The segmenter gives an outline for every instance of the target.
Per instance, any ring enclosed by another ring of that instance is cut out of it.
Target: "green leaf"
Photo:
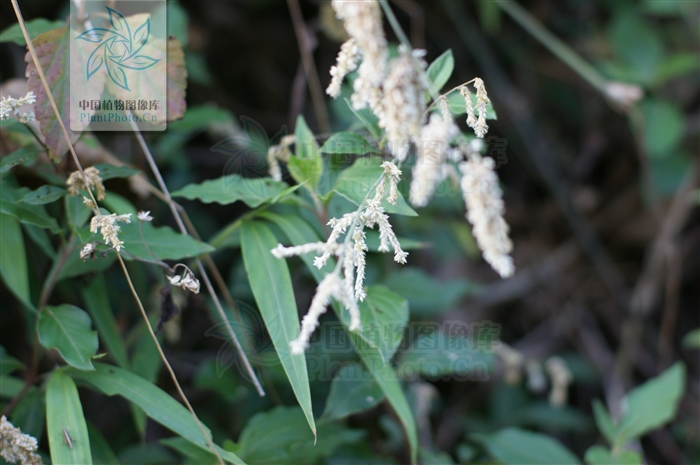
[[[622,417],[615,431],[615,445],[619,447],[634,439],[658,428],[673,419],[676,415],[679,403],[685,388],[685,366],[680,362],[676,362],[673,366],[657,377],[648,381],[629,392],[622,400]]]
[[[47,419],[47,430],[52,460],[53,464],[93,464],[87,428],[76,386],[73,380],[61,370],[56,370],[52,373],[46,389]],[[67,433],[71,438],[66,438]]]
[[[0,173],[4,173],[8,171],[12,168],[19,165],[28,165],[35,161],[40,153],[40,149],[36,146],[29,146],[27,147],[23,147],[3,157],[0,163]]]
[[[406,433],[410,449],[411,463],[415,465],[417,458],[418,446],[417,428],[411,407],[406,398],[399,382],[399,379],[391,365],[383,362],[381,354],[377,349],[367,346],[355,332],[349,332],[345,323],[345,327],[356,350],[365,364],[373,375],[375,380],[380,387],[386,398],[399,419]],[[340,320],[342,312],[336,307],[334,308]]]
[[[172,438],[160,439],[159,442],[169,447],[199,464],[213,464],[217,463],[216,457],[213,453],[206,451],[183,438],[179,437],[170,437]]]
[[[382,160],[376,157],[360,158],[354,162],[352,166],[342,171],[335,183],[333,190],[349,200],[359,206],[363,202],[369,191],[377,181],[384,171],[381,166]],[[389,204],[386,200],[382,200],[382,205],[386,212],[410,216],[417,216],[417,214],[411,207],[407,205],[401,193],[399,193],[399,198],[396,205]]]
[[[12,216],[4,214],[0,214],[0,242],[4,245],[0,249],[0,275],[8,288],[25,306],[34,309],[34,306],[31,301],[30,292],[27,260],[23,236],[21,230],[20,223]]]
[[[67,191],[63,188],[51,185],[45,185],[37,189],[26,194],[20,201],[32,205],[41,205],[54,202],[63,197]]]
[[[631,11],[621,11],[611,23],[609,38],[613,51],[620,62],[634,71],[634,81],[647,84],[651,82],[656,75],[660,63],[664,55],[663,44],[657,30],[645,20]]]
[[[90,359],[96,353],[98,346],[97,333],[91,329],[91,320],[87,313],[80,308],[67,304],[57,306],[46,306],[39,315],[38,327],[39,339],[42,345],[48,349],[56,348],[67,363],[81,370],[93,370],[94,368]]]
[[[304,185],[309,191],[314,192],[317,190],[321,177],[323,174],[323,161],[321,157],[311,158],[301,158],[294,156],[290,156],[288,163],[288,169],[293,179],[300,184],[305,183]]]
[[[15,397],[23,389],[25,385],[25,381],[11,376],[0,376],[0,398],[4,398],[11,399]]]
[[[321,152],[331,154],[352,154],[365,155],[377,151],[367,141],[366,139],[358,134],[350,132],[339,132],[332,135],[323,145],[320,150]]]
[[[9,355],[3,346],[0,346],[0,376],[4,376],[9,374],[17,370],[23,369],[25,368],[24,364],[17,359]]]
[[[17,426],[21,426],[22,432],[30,435],[36,438],[40,443],[46,421],[46,401],[44,389],[30,386],[24,395],[11,412],[10,417],[10,421]]]
[[[339,444],[355,442],[361,438],[363,433],[359,431],[348,430],[337,424],[333,423],[325,424],[319,435],[318,441],[314,445],[314,437],[308,433],[305,427],[305,416],[298,407],[278,406],[267,411],[259,413],[249,420],[241,433],[239,454],[245,461],[259,465],[293,465],[319,463],[321,458],[329,455]]]
[[[696,349],[700,348],[700,327],[686,334],[683,339],[682,342],[683,347],[691,349]]]
[[[173,193],[173,197],[181,197],[191,200],[199,200],[205,203],[215,202],[223,205],[227,205],[240,200],[253,209],[281,194],[288,186],[282,182],[278,182],[268,178],[249,179],[233,174],[216,179],[206,181],[200,184],[191,184]]]
[[[640,103],[640,108],[644,117],[644,122],[643,139],[650,157],[657,158],[663,158],[673,155],[682,139],[685,124],[683,115],[677,106],[669,102],[657,99],[648,99]]]
[[[26,234],[39,248],[49,259],[54,260],[56,255],[54,247],[49,238],[47,232],[43,229],[37,226],[29,224],[24,224],[23,226]]]
[[[588,448],[583,459],[590,465],[642,465],[642,457],[637,452],[626,450],[621,451],[614,455],[610,450],[601,446],[593,446]]]
[[[98,429],[90,423],[87,423],[88,433],[93,461],[98,464],[103,465],[119,465],[119,461],[107,441]]]
[[[158,387],[135,374],[118,367],[95,362],[95,371],[85,372],[70,369],[69,373],[74,379],[87,383],[108,396],[119,395],[143,409],[150,418],[183,437],[205,450],[210,451],[207,440],[189,411],[181,404]],[[216,445],[218,451],[224,460],[236,464],[244,464],[244,462],[234,454],[226,451]],[[209,429],[204,426],[209,436]]]
[[[191,236],[178,233],[166,226],[155,227],[148,221],[141,224],[146,243],[151,252],[161,260],[178,260],[184,258],[195,257],[201,254],[212,252],[216,249],[205,243],[197,240]],[[149,259],[153,259],[144,245],[139,229],[137,218],[132,218],[132,223],[121,226],[122,230],[120,236],[126,250],[129,254]]]
[[[65,21],[52,21],[42,18],[38,18],[26,22],[25,25],[28,33],[31,38],[48,31],[65,26]],[[0,42],[12,42],[21,46],[25,46],[26,42],[19,24],[14,24],[0,33]]]
[[[366,289],[367,296],[363,302],[359,302],[362,328],[357,334],[369,345],[378,349],[384,361],[388,364],[403,338],[403,333],[407,323],[409,314],[407,301],[384,286],[378,285],[370,286]]]
[[[581,464],[580,460],[558,441],[546,435],[515,428],[505,428],[493,434],[472,434],[470,437],[484,444],[491,457],[507,465],[537,464],[570,465]]]
[[[345,97],[345,101],[347,105],[353,113],[363,124],[367,129],[374,139],[378,142],[381,140],[381,130],[378,124],[378,119],[369,109],[357,110],[354,109],[350,101]]]
[[[466,338],[466,335],[449,337],[440,331],[435,331],[426,335],[421,335],[415,339],[406,351],[397,369],[399,374],[404,377],[410,379],[418,375],[437,380],[449,375],[454,379],[461,380],[471,379],[484,380],[488,377],[488,367],[492,363],[494,347],[487,345],[480,347],[476,346],[474,341]]]
[[[276,259],[270,252],[279,243],[273,234],[265,224],[258,222],[244,222],[241,228],[241,235],[243,259],[254,296],[278,355],[299,403],[302,408],[312,432],[316,435],[306,363],[305,354],[291,354],[290,343],[298,337],[300,332],[300,324],[290,274],[285,260]]]
[[[411,450],[411,459],[412,463],[416,462],[418,446],[417,431],[411,408],[408,403],[400,386],[398,378],[390,364],[384,363],[380,352],[376,349],[367,345],[355,332],[349,332],[350,339],[379,386],[399,418],[406,432]],[[263,212],[260,216],[276,223],[295,246],[318,241],[318,235],[307,222],[293,215],[278,215],[267,212]],[[312,254],[304,254],[301,258],[318,283],[323,278],[323,272],[314,266]],[[335,313],[348,330],[349,316],[334,304]],[[330,258],[329,263],[332,269],[334,260]]]
[[[110,354],[119,365],[124,368],[129,368],[129,362],[125,346],[118,329],[116,320],[113,314],[108,294],[107,284],[103,275],[98,274],[89,285],[83,288],[82,295],[85,306],[95,324],[100,338]]]
[[[592,403],[594,418],[597,426],[599,430],[608,441],[612,445],[615,440],[615,426],[613,421],[602,402],[598,399],[594,399]]]
[[[434,92],[440,92],[451,76],[454,69],[454,58],[451,48],[443,53],[431,63],[426,72],[434,87]]]
[[[12,187],[6,182],[0,182],[0,212],[13,216],[23,223],[27,224],[31,224],[51,230],[54,234],[61,231],[55,219],[48,215],[42,205],[31,205],[24,203],[16,203],[30,191],[26,188],[17,189]]]
[[[362,365],[355,363],[350,363],[342,367],[331,383],[330,392],[327,398],[322,420],[332,420],[341,419],[355,413],[370,409],[380,403],[384,398],[384,394],[370,373],[365,371]]]
[[[454,307],[465,296],[477,293],[478,285],[463,278],[440,281],[419,268],[415,267],[404,267],[389,275],[385,281],[386,286],[408,300],[411,313],[415,315],[428,316],[434,315]]]
[[[299,115],[296,122],[295,131],[295,155],[301,159],[315,159],[320,158],[319,150],[313,133],[309,128],[303,116]]]
[[[124,166],[115,166],[110,164],[103,163],[94,165],[94,167],[99,170],[100,176],[103,180],[107,180],[117,178],[127,178],[135,175],[139,173],[138,169],[131,168]]]

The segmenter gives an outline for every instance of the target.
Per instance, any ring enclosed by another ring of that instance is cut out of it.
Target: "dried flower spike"
[[[13,426],[4,415],[0,419],[0,455],[6,461],[10,463],[15,463],[19,462],[23,465],[42,465],[42,458],[34,452],[38,449],[37,439],[27,434],[23,434],[20,429]]]
[[[488,130],[488,126],[486,122],[487,107],[490,102],[489,98],[488,98],[484,83],[480,78],[474,78],[474,86],[476,90],[477,102],[476,107],[478,118],[473,128],[478,138],[483,138]]]
[[[420,141],[418,145],[418,158],[413,170],[413,177],[410,187],[409,199],[412,204],[419,207],[426,206],[434,192],[438,183],[444,179],[446,172],[444,167],[451,140],[459,134],[459,129],[451,119],[446,120],[437,114],[432,113],[428,125],[422,127]]]
[[[495,166],[493,159],[471,154],[470,160],[459,165],[462,174],[461,185],[462,192],[467,209],[466,217],[473,227],[472,231],[482,252],[484,258],[499,275],[504,278],[513,274],[514,270],[512,259],[509,255],[512,249],[512,243],[508,237],[509,227],[503,216],[505,208],[502,198],[502,192],[498,184],[498,178],[494,170]]]
[[[80,171],[73,171],[66,182],[68,186],[68,190],[71,195],[79,195],[79,191],[82,189],[89,190],[87,188],[96,190],[96,196],[97,200],[103,200],[105,197],[105,190],[102,179],[99,174],[100,173],[98,169],[94,167],[89,167],[84,170],[85,180],[83,178]],[[87,180],[88,186],[86,187],[84,181]]]
[[[99,231],[102,235],[104,240],[107,245],[111,244],[116,251],[120,251],[123,246],[123,242],[117,237],[121,227],[115,223],[119,222],[130,223],[131,214],[115,215],[117,214],[104,215],[100,214],[94,216],[91,221],[90,230],[93,234]]]
[[[425,94],[425,88],[414,63],[416,59],[424,69],[426,64],[422,59],[424,51],[414,51],[413,56],[405,46],[399,45],[400,56],[392,61],[388,75],[384,83],[382,103],[381,102],[382,112],[378,125],[386,130],[386,138],[390,152],[401,161],[405,160],[408,153],[410,142],[418,140],[420,136],[421,120],[426,109]]]
[[[377,116],[381,115],[381,101],[382,93],[381,86],[386,74],[386,63],[388,55],[387,44],[383,29],[381,9],[377,0],[333,0],[332,5],[337,17],[343,21],[346,30],[359,49],[362,55],[362,62],[359,67],[357,77],[354,83],[354,92],[351,99],[354,109],[360,109],[369,106]]]
[[[325,92],[334,99],[340,95],[342,82],[346,75],[356,69],[361,53],[354,39],[351,38],[342,44],[338,55],[336,65],[332,66],[329,73],[332,77],[331,82]]]

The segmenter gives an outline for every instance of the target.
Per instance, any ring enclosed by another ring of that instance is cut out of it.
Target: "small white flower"
[[[88,243],[81,249],[80,254],[80,256],[81,260],[86,261],[87,259],[94,258],[94,255],[96,251],[96,244],[94,243]]]
[[[33,104],[36,100],[35,95],[30,91],[25,96],[18,99],[11,97],[3,97],[2,101],[0,101],[0,120],[5,120],[9,119],[11,115],[18,116],[19,122],[26,123],[35,120],[35,116],[34,112],[29,112],[21,113],[18,109],[24,105]]]
[[[147,221],[149,222],[153,220],[153,217],[150,216],[150,211],[140,211],[137,216],[138,220],[143,222]]]
[[[118,237],[118,232],[120,231],[120,227],[115,223],[119,222],[130,223],[130,218],[131,214],[115,215],[117,214],[104,215],[100,214],[94,216],[91,221],[90,230],[93,234],[99,231],[102,235],[104,240],[107,245],[112,244],[112,247],[119,252],[123,246],[123,242]]]
[[[501,190],[498,184],[498,178],[494,170],[495,164],[492,158],[483,158],[476,154],[472,154],[469,161],[461,163],[459,167],[463,175],[460,183],[467,210],[466,218],[472,225],[472,231],[484,258],[499,275],[504,278],[512,275],[515,270],[512,259],[509,255],[512,249],[512,243],[508,237],[509,227],[503,216],[505,209]]]
[[[179,264],[175,267],[182,266],[186,269],[181,275],[166,276],[171,285],[175,287],[181,287],[195,294],[198,294],[200,290],[200,282],[195,277],[191,270],[184,265]]]

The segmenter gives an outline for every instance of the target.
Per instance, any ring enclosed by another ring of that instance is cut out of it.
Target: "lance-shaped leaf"
[[[39,205],[51,203],[61,198],[66,194],[66,190],[60,187],[51,185],[45,185],[37,189],[26,194],[20,201],[32,205]]]
[[[257,207],[283,193],[288,185],[268,178],[250,179],[234,174],[207,181],[200,184],[191,184],[171,194],[175,197],[181,197],[191,200],[199,200],[205,203],[215,202],[226,206],[237,201],[242,201],[251,208]]]
[[[23,304],[30,308],[34,308],[30,297],[30,293],[28,269],[24,241],[19,221],[12,216],[0,213],[0,236],[3,242],[2,248],[0,250],[0,275],[8,288]]]
[[[350,318],[347,311],[343,311],[339,306],[334,305],[334,311],[345,327],[356,350],[371,373],[400,420],[406,433],[411,452],[411,461],[414,465],[417,459],[418,445],[417,429],[411,408],[401,388],[398,377],[390,364],[384,362],[381,352],[368,344],[355,332],[350,332],[348,328]],[[278,215],[267,212],[263,212],[260,216],[276,223],[288,237],[291,243],[296,246],[312,242],[317,242],[319,238],[316,232],[307,222],[295,215]],[[314,266],[312,253],[300,256],[318,283],[323,277],[323,272]],[[329,259],[330,269],[334,267],[334,259]]]
[[[299,337],[300,325],[291,279],[286,261],[276,259],[270,252],[278,243],[274,235],[266,225],[260,222],[244,222],[241,228],[242,251],[244,263],[255,298],[269,334],[299,403],[302,408],[312,432],[316,435],[316,428],[313,415],[305,354],[291,354],[290,343]]]
[[[38,35],[63,26],[65,25],[65,21],[60,20],[54,21],[50,21],[43,18],[38,18],[28,21],[26,21],[25,26],[30,37],[35,37]],[[22,46],[26,45],[23,33],[19,24],[15,23],[0,33],[0,42],[12,42],[18,45]]]
[[[90,446],[90,442],[82,407],[76,386],[73,380],[61,370],[56,370],[51,375],[46,391],[47,419],[47,429],[52,462],[56,464],[84,464],[88,465],[93,463]]]
[[[133,373],[115,366],[95,362],[95,371],[90,372],[74,370],[67,371],[75,380],[85,382],[109,396],[118,395],[141,408],[152,419],[207,451],[212,451],[205,437],[189,411],[180,403],[154,384]],[[243,461],[233,453],[216,446],[217,450],[223,459],[231,463],[245,465]],[[211,434],[208,428],[204,426],[207,436]]]
[[[94,370],[91,359],[98,349],[97,332],[91,329],[91,320],[87,313],[80,308],[67,304],[57,306],[46,306],[39,315],[38,330],[40,343],[47,349],[56,348],[67,363],[82,370]]]
[[[370,409],[375,406],[384,399],[384,394],[371,373],[365,370],[361,364],[351,363],[342,367],[332,382],[329,394],[321,421],[339,419],[343,418],[355,413]]]

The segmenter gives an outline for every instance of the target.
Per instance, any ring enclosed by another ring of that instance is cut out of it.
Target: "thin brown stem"
[[[25,22],[18,4],[16,0],[11,0],[16,16],[26,42],[30,54],[45,91],[46,95],[50,103],[68,146],[80,174],[86,187],[90,185],[75,151],[69,135],[56,104],[35,50],[35,48],[26,28]],[[93,203],[94,207],[93,211],[98,216],[100,213],[97,207],[97,202],[91,191],[88,188],[88,193]]]
[[[139,297],[134,287],[131,279],[121,255],[117,254],[117,256],[130,289],[136,301],[147,328],[158,350],[160,356],[169,373],[172,380],[181,398],[197,424],[199,428],[204,435],[209,446],[221,465],[224,465],[224,462],[217,450],[210,436],[198,418],[182,389],[173,370],[164,353],[155,333],[150,324],[147,314]]]
[[[330,126],[329,117],[326,109],[324,95],[320,82],[316,66],[313,57],[312,49],[308,39],[309,33],[308,29],[305,24],[299,5],[298,0],[287,0],[288,5],[292,19],[297,40],[306,77],[313,103],[314,109],[320,130],[325,133],[330,131]]]

